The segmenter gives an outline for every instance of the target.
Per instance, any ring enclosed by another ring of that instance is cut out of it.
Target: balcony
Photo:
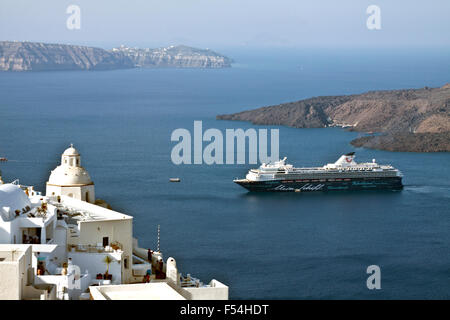
[[[80,244],[76,245],[70,244],[72,245],[68,245],[68,251],[71,252],[75,252],[96,253],[109,253],[122,252],[121,245],[113,244],[110,245],[112,246],[104,246],[100,243],[96,243],[98,244],[90,244],[84,245]]]

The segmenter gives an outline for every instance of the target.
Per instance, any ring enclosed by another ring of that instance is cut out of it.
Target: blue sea
[[[185,128],[192,132],[194,120],[203,120],[203,129],[216,128],[224,132],[228,128],[279,128],[253,125],[249,123],[214,120],[216,115],[234,112],[322,95],[356,94],[371,90],[430,87],[438,87],[450,82],[450,50],[401,49],[390,50],[348,49],[248,50],[236,48],[221,50],[236,61],[233,68],[214,70],[184,69],[141,69],[89,72],[0,73],[0,156],[7,156],[11,161],[0,165],[4,180],[20,179],[21,184],[34,185],[43,192],[51,169],[59,164],[61,154],[72,142],[82,155],[82,165],[87,168],[95,183],[97,197],[108,201],[114,209],[134,216],[134,233],[143,247],[156,248],[157,226],[161,225],[161,249],[166,258],[174,256],[181,271],[207,281],[214,278],[230,286],[230,299],[450,299],[450,153],[400,153],[354,148],[348,142],[362,134],[337,128],[317,129],[300,129],[280,127],[280,156],[287,156],[290,163],[299,166],[314,166],[334,162],[342,153],[356,151],[356,160],[391,164],[403,171],[405,188],[399,192],[251,194],[231,181],[244,175],[253,165],[173,165],[170,155],[175,143],[170,141],[172,130]],[[366,268],[377,264],[381,270],[381,290],[368,290]],[[169,183],[171,177],[181,177],[181,183]]]

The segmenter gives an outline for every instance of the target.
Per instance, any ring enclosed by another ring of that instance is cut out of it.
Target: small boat
[[[4,157],[0,157],[0,162],[7,162],[8,160],[8,159]]]
[[[168,181],[173,182],[179,182],[182,180],[179,178],[170,178],[170,180]]]

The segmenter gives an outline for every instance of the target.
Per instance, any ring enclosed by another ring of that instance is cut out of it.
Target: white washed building
[[[89,174],[86,169],[81,166],[81,157],[78,151],[72,145],[67,149],[65,150],[61,157],[61,164],[51,172],[47,185],[46,196],[59,196],[64,195],[88,202],[93,203],[95,202],[95,190],[93,181],[91,179]]]
[[[72,146],[63,153],[61,164],[53,171],[47,184],[47,193],[45,197],[33,188],[12,183],[0,185],[0,299],[126,299],[144,298],[149,299],[228,299],[228,287],[215,280],[204,286],[199,280],[189,277],[184,278],[178,271],[175,259],[170,258],[164,263],[160,252],[151,252],[151,258],[148,249],[139,248],[137,240],[133,238],[133,217],[95,204],[95,194],[94,185],[85,169],[81,167],[80,153]]]

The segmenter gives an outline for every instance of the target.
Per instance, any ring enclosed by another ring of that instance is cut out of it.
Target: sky
[[[124,44],[132,46],[153,47],[182,44],[208,48],[239,47],[444,47],[450,47],[450,0],[309,0],[118,0],[0,0],[0,40],[36,41],[92,45],[103,47],[111,47]],[[370,5],[377,5],[380,10],[381,29],[369,30],[366,23],[370,15],[365,12]],[[80,7],[80,29],[67,28],[67,21],[70,16],[66,11],[71,4]]]

